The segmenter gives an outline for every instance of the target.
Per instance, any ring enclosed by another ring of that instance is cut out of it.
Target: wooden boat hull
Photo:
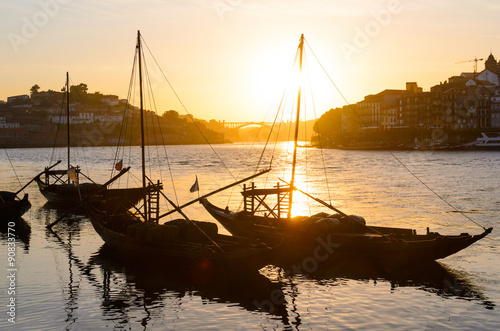
[[[83,199],[91,196],[103,186],[99,184],[89,183],[78,184],[78,186],[67,184],[60,184],[48,185],[41,180],[39,176],[35,178],[40,191],[45,198],[51,203],[62,206],[68,206],[75,207],[81,204]],[[107,189],[111,205],[116,209],[127,210],[136,204],[138,200],[148,191],[141,188],[137,188],[135,189]],[[127,192],[122,194],[121,192]]]
[[[81,184],[77,186],[69,184],[58,184],[48,185],[41,180],[39,175],[35,180],[38,185],[40,191],[43,196],[50,202],[55,204],[73,206],[80,204],[82,198],[87,195],[98,189],[101,185],[89,183]]]
[[[453,236],[437,236],[415,235],[404,240],[371,234],[324,234],[314,238],[306,237],[292,236],[286,246],[290,256],[295,257],[313,256],[314,257],[323,256],[323,258],[333,256],[342,257],[351,256],[357,258],[368,258],[373,259],[386,265],[391,264],[400,266],[407,264],[427,262],[441,259],[456,253],[486,236],[489,232],[486,231],[479,235],[473,235],[465,234]]]
[[[239,238],[217,234],[210,237],[225,250],[221,252],[215,245],[202,236],[192,240],[171,238],[167,240],[158,237],[159,233],[164,230],[165,226],[151,223],[145,224],[139,221],[134,221],[132,217],[118,217],[120,222],[137,222],[135,233],[131,234],[130,229],[114,230],[109,226],[113,221],[106,220],[97,208],[91,202],[86,204],[86,209],[95,230],[109,247],[125,256],[132,256],[136,258],[154,261],[155,263],[170,262],[194,265],[204,269],[218,269],[223,268],[229,271],[258,270],[273,261],[276,250],[263,243],[255,244],[244,238]]]
[[[284,246],[285,255],[292,259],[302,259],[310,257],[325,261],[329,256],[349,256],[374,259],[380,262],[390,262],[397,264],[431,261],[447,257],[469,246],[484,237],[491,232],[491,228],[478,235],[463,234],[455,236],[447,236],[431,233],[424,235],[417,235],[410,229],[370,227],[376,231],[330,232],[307,231],[307,229],[294,226],[276,226],[270,221],[269,225],[264,225],[265,221],[256,216],[251,217],[242,213],[231,213],[213,205],[205,199],[202,203],[209,213],[223,226],[234,235],[252,238],[256,237],[271,241],[286,238]],[[291,220],[280,220],[286,222]],[[254,221],[259,219],[259,223]]]
[[[28,198],[28,194],[24,195],[23,199],[17,199],[15,193],[2,191],[4,192],[0,192],[1,197],[0,201],[0,219],[8,221],[17,219],[23,215],[31,208],[31,204]]]

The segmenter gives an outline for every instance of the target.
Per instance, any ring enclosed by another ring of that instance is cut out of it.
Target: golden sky
[[[349,102],[356,103],[368,94],[377,93],[387,88],[404,89],[406,81],[415,81],[426,90],[453,75],[473,71],[473,62],[459,64],[455,62],[487,57],[491,50],[498,60],[500,56],[500,3],[496,0],[303,0],[134,0],[1,0],[0,83],[0,101],[12,95],[28,94],[31,86],[38,83],[42,90],[59,90],[64,84],[66,71],[70,72],[71,84],[87,83],[89,90],[126,97],[130,78],[137,30],[141,31],[143,38],[189,111],[197,118],[233,121],[262,121],[268,111],[279,99],[283,90],[285,72],[292,64],[301,32],[330,76]],[[329,82],[313,74],[312,80],[318,79],[318,93],[315,102],[317,115],[345,103]],[[152,72],[159,113],[171,109],[184,113],[178,102],[172,97],[157,70]],[[484,62],[479,62],[479,70],[484,69]],[[314,58],[310,55],[307,60],[312,65]]]

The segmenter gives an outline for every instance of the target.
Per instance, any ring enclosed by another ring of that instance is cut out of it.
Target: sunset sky
[[[86,83],[90,91],[126,97],[134,52],[136,33],[140,30],[146,43],[189,111],[197,118],[233,121],[261,121],[270,107],[280,98],[284,82],[282,78],[292,62],[301,32],[330,76],[349,102],[356,103],[368,94],[377,93],[387,88],[404,89],[406,81],[415,81],[426,90],[453,75],[473,71],[474,62],[456,64],[476,57],[486,59],[491,50],[496,58],[500,57],[500,2],[496,0],[411,0],[302,0],[141,0],[1,0],[0,80],[0,101],[12,95],[28,94],[31,86],[38,83],[42,90],[59,90],[64,84],[65,74],[68,70],[73,84]],[[318,114],[345,104],[331,84],[313,75],[320,83],[316,106]],[[167,86],[156,71],[158,112],[173,109],[185,113],[168,92]],[[478,64],[479,71],[485,67],[483,61]]]

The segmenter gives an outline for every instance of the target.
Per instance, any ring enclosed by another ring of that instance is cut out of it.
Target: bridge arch
[[[229,129],[240,129],[247,126],[257,125],[258,126],[271,126],[274,124],[270,122],[226,122],[224,121],[220,124],[222,124],[224,128]]]

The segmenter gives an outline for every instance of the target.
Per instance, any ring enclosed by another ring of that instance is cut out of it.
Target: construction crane
[[[482,61],[485,59],[481,58],[479,60],[476,56],[475,59],[471,60],[457,62],[454,64],[460,64],[464,63],[475,62],[474,67],[474,75],[476,74],[477,70],[477,63],[478,61]]]

